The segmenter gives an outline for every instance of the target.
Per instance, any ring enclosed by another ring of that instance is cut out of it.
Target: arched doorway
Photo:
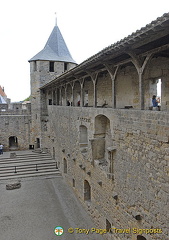
[[[9,148],[12,149],[18,149],[18,140],[16,136],[12,136],[10,137],[9,138]]]
[[[137,240],[146,240],[146,238],[140,235],[138,235],[137,238]]]

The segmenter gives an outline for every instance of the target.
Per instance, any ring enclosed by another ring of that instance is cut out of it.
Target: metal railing
[[[18,171],[20,172],[22,172],[18,170],[22,170],[29,171],[33,170],[38,171],[41,169],[39,168],[50,167],[55,167],[55,169],[58,169],[57,164],[56,162],[53,162],[49,163],[43,163],[35,164],[19,165],[11,166],[7,167],[9,166],[0,167],[0,174],[4,171],[6,170],[6,172],[8,171],[9,173],[9,170],[11,174],[11,172],[14,168],[14,172],[12,172],[16,174]]]

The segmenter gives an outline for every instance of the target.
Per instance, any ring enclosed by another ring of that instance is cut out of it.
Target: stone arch
[[[97,137],[101,137],[105,138],[106,137],[106,133],[110,132],[110,120],[104,115],[97,115],[95,118],[95,134],[94,132],[96,139]]]
[[[116,85],[116,108],[127,108],[132,107],[136,109],[139,109],[139,79],[137,69],[136,69],[134,64],[132,62],[125,65],[122,65],[119,69],[117,73],[115,87]]]
[[[95,117],[95,125],[94,138],[91,142],[92,150],[93,161],[96,160],[100,161],[99,162],[99,165],[104,167],[106,171],[110,172],[109,171],[111,162],[109,162],[113,160],[109,156],[109,151],[108,149],[112,147],[113,143],[111,132],[110,124],[110,120],[104,115],[99,115]]]
[[[144,102],[145,108],[143,109],[152,109],[152,96],[155,95],[157,96],[157,99],[162,110],[167,110],[168,108],[168,100],[169,96],[168,89],[168,80],[163,74],[163,67],[164,61],[167,62],[169,62],[167,58],[166,60],[165,57],[161,57],[157,58],[153,55],[152,55],[145,68],[143,77],[144,89]],[[161,92],[159,96],[158,89],[158,84],[160,80],[161,86]]]
[[[137,238],[137,240],[146,240],[146,238],[140,235],[138,235]]]
[[[66,175],[67,173],[67,161],[64,157],[63,162],[63,171]]]
[[[91,201],[91,187],[88,181],[86,179],[84,182],[84,201]]]
[[[88,134],[87,127],[83,125],[80,125],[79,128],[80,133],[80,137],[79,142],[83,144],[85,143],[86,145],[88,142]]]
[[[12,149],[17,149],[18,147],[18,140],[16,136],[10,136],[9,139],[9,148]]]

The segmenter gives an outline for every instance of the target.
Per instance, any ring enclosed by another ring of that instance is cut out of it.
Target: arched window
[[[86,152],[87,151],[88,143],[88,136],[87,127],[83,125],[82,124],[79,128],[80,135],[79,138],[79,142],[81,150],[81,152]]]
[[[108,135],[110,131],[110,121],[106,116],[102,115],[98,115],[97,117],[96,115],[95,122],[95,137],[101,137],[105,138],[107,133]]]
[[[91,201],[91,188],[89,183],[86,179],[84,182],[84,200],[87,201]]]
[[[80,141],[79,142],[83,144],[86,143],[84,144],[88,144],[88,138],[87,127],[83,125],[81,125],[79,129],[80,131]]]

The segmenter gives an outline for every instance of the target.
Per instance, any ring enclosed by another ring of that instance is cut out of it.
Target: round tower
[[[41,113],[42,97],[40,93],[40,87],[41,87],[65,72],[73,68],[77,65],[73,59],[69,51],[57,24],[56,24],[53,29],[44,48],[42,50],[29,60],[30,64],[31,91],[31,102],[32,124],[32,128],[31,141],[34,148],[39,148],[41,145]]]

